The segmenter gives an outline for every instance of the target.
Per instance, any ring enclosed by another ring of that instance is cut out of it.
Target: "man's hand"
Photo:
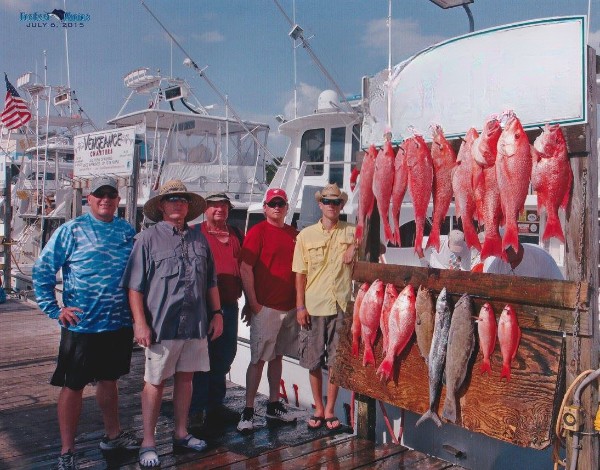
[[[297,314],[297,321],[301,328],[305,327],[309,330],[311,324],[310,321],[310,317],[308,312],[305,307],[300,309],[297,309],[296,316]]]
[[[350,264],[354,261],[357,249],[356,245],[353,243],[348,246],[343,255],[343,263],[346,264]]]
[[[65,307],[67,306],[61,308],[60,313],[58,319],[61,324],[66,327],[71,326],[75,326],[80,320],[78,316],[77,316],[75,312],[82,312],[83,310],[77,307]]]
[[[217,313],[213,317],[209,325],[208,332],[209,337],[213,341],[222,335],[223,331],[223,314]]]
[[[143,347],[149,347],[152,342],[152,329],[148,326],[146,322],[134,322],[133,326],[134,332],[134,338],[137,343]]]
[[[249,305],[249,304],[246,303],[242,309],[241,314],[241,318],[242,322],[248,326],[250,325],[250,323],[252,315],[252,311]]]

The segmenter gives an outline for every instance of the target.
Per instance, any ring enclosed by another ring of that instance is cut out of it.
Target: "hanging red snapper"
[[[474,193],[472,183],[472,175],[473,163],[472,150],[473,144],[479,135],[475,128],[470,128],[467,133],[458,153],[457,160],[457,164],[452,173],[452,186],[454,194],[456,215],[461,218],[463,231],[466,243],[469,248],[474,247],[481,252],[481,247],[473,222],[476,211],[476,206]]]
[[[374,145],[371,145],[364,156],[359,179],[359,196],[358,219],[355,236],[358,241],[362,240],[366,220],[372,213],[375,199],[372,188],[373,184],[373,178],[375,170],[375,160],[377,155],[377,151]]]
[[[353,321],[351,330],[352,334],[352,354],[354,357],[358,357],[359,351],[359,345],[361,330],[360,316],[359,314],[362,301],[366,293],[370,286],[369,283],[365,282],[361,286],[358,291],[354,302],[353,315]]]
[[[415,295],[414,288],[409,283],[401,292],[396,299],[389,314],[389,323],[388,342],[385,356],[376,373],[382,380],[387,381],[391,378],[393,365],[395,359],[404,349],[410,340],[415,329],[416,314],[415,305]]]
[[[478,218],[484,224],[485,236],[480,256],[482,261],[491,256],[502,257],[502,241],[499,230],[502,220],[502,210],[500,200],[500,190],[497,182],[495,165],[497,154],[497,143],[502,131],[499,120],[495,117],[491,117],[486,123],[481,135],[476,139],[473,145],[473,186]]]
[[[391,199],[391,212],[393,228],[393,234],[394,242],[397,246],[401,246],[400,236],[399,221],[402,202],[407,189],[408,179],[408,172],[406,160],[406,152],[404,144],[403,142],[399,147],[395,157],[395,173]]]
[[[521,337],[521,332],[516,315],[515,311],[510,305],[506,305],[500,316],[498,323],[498,338],[502,355],[503,362],[501,374],[501,378],[506,377],[507,381],[511,379],[511,361],[515,358]]]
[[[481,308],[477,322],[479,344],[483,357],[480,369],[481,374],[487,372],[491,375],[491,365],[490,358],[495,348],[496,342],[497,327],[495,315],[492,307],[489,303],[485,303]]]
[[[405,141],[406,157],[408,172],[408,189],[412,199],[414,210],[416,229],[414,249],[420,258],[424,257],[423,252],[422,244],[425,221],[429,202],[432,194],[433,176],[433,165],[430,151],[421,135],[415,135]]]
[[[519,120],[515,114],[510,114],[498,142],[498,150],[496,164],[496,173],[498,186],[500,190],[500,197],[503,214],[505,218],[505,232],[501,246],[504,252],[511,245],[516,253],[519,249],[518,230],[517,222],[519,213],[523,208],[528,191],[532,168],[532,160],[529,140]]]
[[[431,231],[427,243],[427,247],[433,246],[439,253],[440,249],[440,230],[446,216],[453,195],[452,184],[452,171],[456,164],[456,153],[445,138],[442,127],[436,124],[433,128],[433,141],[431,147],[431,155],[433,163],[433,218]]]
[[[377,333],[379,327],[382,308],[384,297],[385,286],[381,280],[375,280],[371,285],[365,294],[360,306],[359,316],[361,325],[361,336],[364,346],[363,366],[370,364],[376,365],[373,352],[373,346]]]
[[[393,284],[389,283],[386,286],[385,291],[381,314],[380,321],[380,327],[382,334],[382,344],[384,353],[387,349],[388,344],[389,324],[389,318],[392,307],[398,296],[398,293],[396,288]]]
[[[376,157],[372,191],[377,202],[377,206],[384,229],[385,241],[394,241],[389,222],[389,213],[390,203],[394,183],[395,167],[395,155],[390,141],[386,141],[382,150],[381,149]]]
[[[565,239],[558,215],[558,208],[566,209],[570,196],[573,179],[572,169],[569,163],[566,142],[562,131],[559,125],[550,125],[546,124],[542,133],[534,142],[532,180],[533,189],[537,192],[538,213],[545,209],[547,216],[547,221],[542,237],[543,242],[553,236],[564,243]]]

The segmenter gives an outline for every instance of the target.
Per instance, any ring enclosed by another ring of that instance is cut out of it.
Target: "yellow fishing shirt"
[[[343,254],[354,242],[355,226],[339,220],[337,224],[331,231],[326,231],[320,221],[315,224],[304,228],[297,236],[292,266],[293,272],[307,275],[307,281],[305,295],[305,305],[309,314],[313,316],[328,316],[336,314],[336,302],[344,311],[351,297],[352,275],[352,264],[343,264]]]

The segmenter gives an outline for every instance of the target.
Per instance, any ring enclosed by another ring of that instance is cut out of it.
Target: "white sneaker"
[[[245,410],[241,413],[240,420],[237,426],[237,430],[242,433],[248,433],[254,430],[254,409]]]

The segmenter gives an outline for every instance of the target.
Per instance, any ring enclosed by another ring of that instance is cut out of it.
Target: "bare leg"
[[[335,405],[339,389],[339,386],[335,384],[328,380],[327,391],[327,404],[325,408],[325,418],[330,418],[335,416]]]
[[[118,411],[118,387],[116,381],[99,381],[96,386],[96,400],[101,410],[103,418],[105,433],[110,439],[113,439],[121,432]]]
[[[264,361],[260,360],[255,364],[249,363],[246,376],[246,407],[254,408],[254,402],[258,389],[262,375],[262,373],[264,366]]]
[[[321,367],[313,370],[309,370],[309,377],[314,403],[315,405],[314,416],[320,417],[324,417],[324,405],[322,395],[322,391],[323,381]]]
[[[159,385],[155,385],[145,382],[145,383],[142,393],[142,406],[143,428],[144,435],[141,447],[150,447],[156,445],[155,436],[155,430],[160,410],[164,387],[164,381]]]
[[[61,436],[61,454],[65,453],[69,451],[74,451],[76,431],[82,408],[82,397],[83,389],[79,390],[74,390],[67,387],[63,387],[60,392],[58,400],[58,408],[57,406],[59,427]]]
[[[269,384],[269,402],[275,402],[279,400],[279,395],[281,378],[282,374],[282,355],[277,355],[274,359],[268,362],[267,376]]]
[[[174,390],[173,394],[174,416],[174,434],[175,438],[180,439],[184,438],[188,435],[187,426],[188,413],[191,401],[193,372],[176,372],[174,378]]]

